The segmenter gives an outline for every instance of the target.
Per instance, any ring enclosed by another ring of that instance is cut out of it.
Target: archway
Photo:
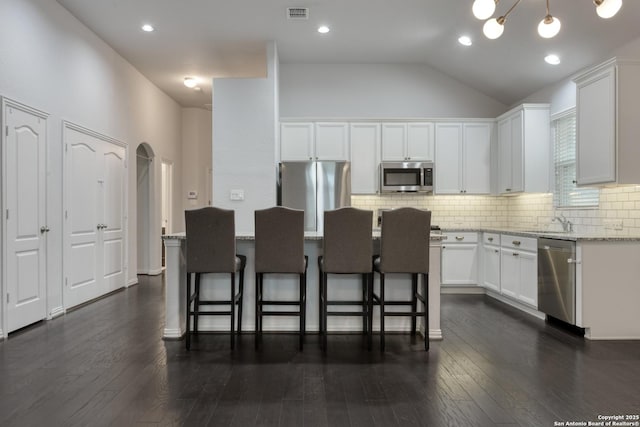
[[[153,242],[157,240],[154,235],[160,232],[154,229],[155,220],[153,221],[155,208],[154,203],[154,165],[153,163],[155,155],[151,147],[146,143],[141,143],[136,150],[137,199],[137,274],[158,274],[152,270],[154,249]]]

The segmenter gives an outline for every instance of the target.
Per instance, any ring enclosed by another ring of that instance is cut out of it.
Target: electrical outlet
[[[603,225],[605,229],[615,230],[619,230],[618,231],[623,229],[623,220],[615,219],[604,219],[603,221]]]

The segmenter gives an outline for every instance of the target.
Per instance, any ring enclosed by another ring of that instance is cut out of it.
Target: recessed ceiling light
[[[557,55],[553,54],[549,54],[544,58],[545,62],[546,62],[551,65],[557,65],[561,63],[560,59]]]
[[[323,26],[318,27],[317,31],[320,33],[325,34],[329,32],[330,31],[329,27],[323,25]]]
[[[466,46],[470,46],[472,45],[472,41],[470,37],[465,35],[458,37],[458,41],[461,45]]]
[[[148,24],[143,24],[145,25],[142,25],[141,29],[146,32],[152,32],[154,31],[154,27],[152,25]]]
[[[184,85],[189,88],[193,88],[197,86],[197,79],[194,77],[185,77],[184,80]]]

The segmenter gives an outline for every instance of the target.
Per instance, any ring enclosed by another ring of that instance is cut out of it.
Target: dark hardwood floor
[[[188,425],[192,426],[553,426],[555,421],[598,421],[598,415],[640,415],[640,342],[590,342],[482,296],[442,296],[443,342],[432,342],[430,352],[424,352],[419,338],[412,343],[408,335],[389,335],[386,352],[368,351],[361,335],[330,335],[327,355],[321,353],[316,335],[308,335],[303,353],[297,350],[297,335],[265,335],[262,351],[254,351],[253,335],[243,335],[236,350],[231,353],[227,335],[202,335],[194,340],[192,352],[185,352],[183,341],[163,341],[163,278],[140,276],[140,284],[79,309],[57,319],[31,326],[0,343],[0,426]]]

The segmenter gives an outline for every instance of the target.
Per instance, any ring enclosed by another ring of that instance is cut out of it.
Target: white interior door
[[[102,143],[103,149],[101,160],[101,168],[103,172],[101,188],[99,188],[100,198],[99,202],[102,222],[102,246],[102,259],[104,287],[106,292],[110,292],[123,286],[125,280],[124,271],[124,198],[125,191],[124,184],[124,148],[113,144]]]
[[[124,213],[125,187],[125,151],[123,147],[103,140],[89,133],[65,124],[66,176],[65,190],[66,194],[66,242],[65,265],[66,279],[65,294],[65,307],[69,308],[93,299],[124,286],[125,279],[124,268]]]
[[[45,211],[46,193],[45,177],[46,173],[46,116],[39,116],[34,112],[17,108],[10,104],[4,104],[6,147],[4,168],[5,172],[6,241],[7,333],[46,318],[46,234],[48,230]]]

